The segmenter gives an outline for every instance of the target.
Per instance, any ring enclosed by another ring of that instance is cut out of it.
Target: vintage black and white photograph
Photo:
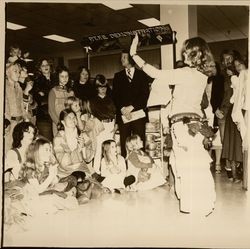
[[[127,247],[196,248],[250,248],[250,187],[249,123],[250,93],[248,64],[249,58],[249,13],[250,1],[184,1],[164,0],[72,1],[30,1],[6,0],[1,3],[2,58],[1,71],[1,124],[2,186],[1,247],[99,247],[114,248]]]

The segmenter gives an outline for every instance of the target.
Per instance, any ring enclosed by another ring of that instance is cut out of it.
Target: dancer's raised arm
[[[147,74],[152,78],[157,78],[161,77],[161,75],[162,71],[145,62],[137,53],[137,49],[138,41],[139,41],[138,34],[136,34],[132,42],[130,49],[130,54],[133,59],[138,66],[139,67]]]

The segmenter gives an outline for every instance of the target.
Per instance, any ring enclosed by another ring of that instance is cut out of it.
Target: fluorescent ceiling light
[[[7,22],[7,29],[16,30],[27,28],[26,26],[21,25],[9,22]]]
[[[160,25],[160,21],[154,18],[150,18],[146,19],[142,19],[137,21],[140,22],[145,25],[149,27],[157,26]]]
[[[117,10],[129,8],[134,7],[127,3],[103,3],[103,5],[104,5],[115,10]]]
[[[74,40],[69,38],[53,34],[53,35],[42,36],[45,38],[60,42],[64,43],[74,41]]]

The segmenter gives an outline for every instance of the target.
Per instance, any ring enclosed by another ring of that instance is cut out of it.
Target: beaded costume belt
[[[201,116],[195,113],[188,112],[186,113],[180,113],[173,115],[170,119],[170,124],[173,125],[174,123],[182,121],[184,123],[190,123],[192,121],[198,121],[203,122],[204,120]]]
[[[19,116],[15,117],[13,116],[12,115],[11,120],[17,121],[21,121],[23,118],[23,116]]]
[[[101,120],[102,122],[106,123],[113,122],[114,119],[105,119]]]

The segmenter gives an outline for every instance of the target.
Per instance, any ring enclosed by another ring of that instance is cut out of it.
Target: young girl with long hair
[[[83,119],[82,114],[82,104],[80,100],[80,99],[74,96],[69,96],[71,97],[68,97],[65,103],[65,107],[66,109],[68,108],[72,110],[75,113],[77,121],[77,126],[80,131],[83,131],[84,129],[84,123],[82,119]]]
[[[63,189],[64,186],[60,187],[58,181],[59,179],[57,175],[58,163],[55,157],[53,152],[52,145],[47,139],[43,138],[39,138],[30,145],[28,151],[27,155],[27,159],[22,169],[21,175],[23,180],[27,182],[23,189],[24,197],[23,202],[29,214],[32,215],[47,213],[53,213],[59,210],[64,209],[69,209],[76,208],[78,204],[73,192],[68,193],[64,193],[56,189]]]
[[[134,182],[132,177],[132,181],[128,182],[126,187],[125,187],[126,180],[129,181],[129,178],[127,178],[127,174],[126,165],[125,159],[120,155],[117,152],[117,146],[115,141],[113,140],[107,140],[103,142],[102,147],[102,154],[103,156],[101,160],[101,165],[100,169],[101,175],[105,177],[105,178],[102,183],[103,186],[108,188],[113,192],[114,190],[122,192],[125,188],[130,185]]]
[[[48,98],[48,111],[51,118],[53,122],[53,136],[54,136],[58,133],[57,126],[59,121],[59,117],[60,113],[64,108],[65,110],[65,103],[68,97],[70,96],[74,96],[74,92],[72,90],[70,86],[69,74],[69,70],[68,70],[65,66],[61,67],[57,70],[58,79],[57,77],[58,82],[58,85],[52,88],[49,93]]]
[[[96,118],[92,115],[89,103],[89,101],[84,101],[82,106],[82,102],[77,98],[73,96],[69,96],[67,100],[65,106],[72,110],[75,113],[77,122],[77,127],[80,132],[81,132],[81,136],[83,136],[85,140],[86,151],[90,151],[88,152],[91,153],[95,154],[96,152],[97,141],[97,137],[99,134],[104,128],[102,123]],[[93,162],[91,160],[91,166]]]

